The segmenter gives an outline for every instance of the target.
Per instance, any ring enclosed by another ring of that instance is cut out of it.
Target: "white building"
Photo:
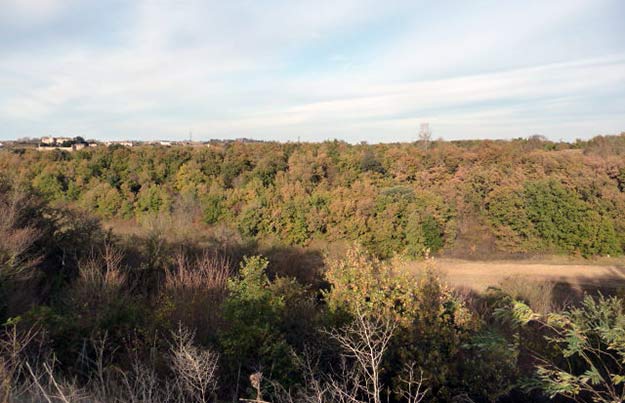
[[[105,144],[106,146],[119,145],[126,147],[133,147],[134,145],[134,143],[130,141],[109,141],[105,142]]]
[[[61,144],[65,142],[73,141],[73,138],[67,137],[53,137],[49,136],[51,137],[42,137],[41,139],[41,143],[47,145],[53,146],[54,145]]]

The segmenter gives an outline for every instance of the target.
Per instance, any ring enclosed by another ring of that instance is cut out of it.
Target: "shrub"
[[[160,314],[165,316],[166,320],[171,324],[182,324],[187,328],[194,329],[200,341],[206,342],[214,335],[221,321],[219,309],[226,295],[227,283],[230,273],[230,263],[225,259],[209,255],[207,252],[195,258],[189,256],[180,250],[175,256],[174,267],[165,272],[164,286],[161,298],[161,309]]]
[[[391,265],[380,261],[366,252],[362,246],[355,246],[348,250],[345,258],[333,259],[328,259],[325,277],[330,286],[329,290],[324,291],[323,295],[330,312],[340,315],[352,315],[358,312],[362,313],[389,316],[401,319],[410,320],[414,307],[412,302],[414,287],[412,283],[412,279],[402,273],[395,273]]]
[[[382,370],[385,374],[385,380],[400,388],[402,381],[401,367],[412,363],[422,371],[424,387],[428,388],[428,399],[435,401],[448,401],[462,393],[468,393],[471,398],[495,400],[506,393],[514,386],[518,353],[516,346],[497,333],[484,331],[476,318],[439,278],[431,262],[420,277],[409,276],[390,264],[381,262],[367,254],[360,246],[349,250],[346,257],[329,261],[325,277],[331,287],[323,294],[330,312],[337,315],[334,319],[338,322],[356,323],[364,317],[393,322],[394,332]]]
[[[456,395],[471,388],[470,384],[467,380],[471,374],[463,369],[461,363],[470,360],[471,356],[466,354],[471,351],[469,344],[471,337],[478,329],[479,324],[473,316],[441,281],[431,266],[422,275],[410,293],[412,297],[409,303],[411,307],[410,322],[398,330],[390,362],[414,363],[423,370],[424,384],[429,388],[432,401],[449,401]],[[472,351],[481,353],[486,348],[482,346]]]
[[[240,276],[228,280],[228,295],[223,304],[223,315],[228,325],[218,336],[229,367],[232,385],[238,385],[240,373],[250,373],[260,368],[272,368],[271,378],[289,384],[289,372],[293,369],[289,353],[289,346],[280,331],[280,319],[285,307],[283,297],[272,292],[271,283],[266,274],[268,262],[265,258],[256,256],[243,259]]]
[[[559,395],[579,401],[588,401],[608,403],[625,401],[625,301],[616,297],[609,298],[601,296],[597,298],[586,296],[580,307],[549,315],[546,324],[552,332],[547,338],[559,354],[553,358],[544,358],[537,369],[538,385],[552,398]]]

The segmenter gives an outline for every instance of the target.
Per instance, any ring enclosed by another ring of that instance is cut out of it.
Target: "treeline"
[[[361,247],[352,247],[346,254],[326,259],[326,270],[303,274],[302,259],[291,259],[293,276],[285,275],[267,259],[257,255],[241,256],[251,251],[202,247],[190,238],[174,244],[156,231],[139,238],[120,238],[102,229],[96,218],[68,209],[51,207],[29,188],[6,179],[0,182],[0,324],[0,400],[10,402],[226,402],[243,398],[279,402],[506,402],[547,401],[552,398],[569,397],[582,401],[613,402],[625,399],[624,299],[587,296],[575,306],[558,306],[551,285],[513,281],[480,295],[448,287],[438,276],[432,261],[418,274],[405,271],[401,261],[381,262]]]
[[[181,211],[196,222],[209,225],[223,223],[237,229],[244,237],[261,239],[274,238],[291,245],[306,245],[312,241],[356,240],[378,257],[387,258],[397,254],[418,257],[427,251],[477,257],[501,254],[565,253],[586,256],[622,254],[625,246],[625,135],[594,138],[588,142],[555,143],[536,137],[527,140],[493,141],[434,142],[425,150],[421,144],[352,145],[336,141],[315,144],[233,143],[202,148],[168,147],[101,147],[69,153],[64,151],[41,153],[34,150],[14,150],[0,153],[0,172],[29,184],[52,203],[83,207],[103,218],[135,219],[151,215]]]

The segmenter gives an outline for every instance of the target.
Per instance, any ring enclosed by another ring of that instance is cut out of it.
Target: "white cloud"
[[[99,45],[69,33],[62,46],[53,44],[0,54],[0,117],[5,131],[0,136],[41,135],[43,131],[87,131],[86,136],[126,137],[131,136],[184,137],[191,128],[197,137],[250,136],[283,139],[299,136],[317,139],[338,136],[348,139],[388,140],[388,136],[409,139],[421,120],[429,120],[440,134],[449,136],[517,136],[540,127],[559,133],[574,131],[569,137],[584,134],[590,124],[604,125],[597,130],[623,130],[625,124],[625,47],[611,53],[579,57],[585,46],[560,35],[560,26],[570,27],[607,0],[480,4],[445,2],[438,6],[417,2],[395,3],[391,7],[375,1],[265,2],[246,1],[144,0],[125,4],[133,24],[116,27],[123,34],[114,45]],[[69,2],[57,0],[10,1],[8,9],[20,18],[32,37],[38,36],[37,24],[70,13]],[[392,33],[376,32],[384,18],[403,26],[387,27]],[[600,112],[607,95],[614,97],[609,116]],[[359,43],[359,38],[379,39],[376,45]],[[361,48],[369,50],[365,55],[349,53]]]
[[[2,14],[6,19],[13,18],[26,21],[30,24],[34,24],[46,21],[52,19],[66,9],[71,6],[72,0],[3,0],[1,5],[2,9]]]

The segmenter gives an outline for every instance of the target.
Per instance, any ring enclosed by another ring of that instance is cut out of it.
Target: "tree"
[[[280,322],[282,313],[285,308],[283,297],[274,293],[266,273],[268,260],[259,256],[245,257],[241,265],[240,276],[228,281],[228,295],[223,304],[223,316],[229,326],[219,334],[220,343],[230,365],[235,364],[235,368],[230,367],[231,375],[236,377],[233,384],[238,386],[240,381],[239,377],[242,370],[248,373],[253,372],[262,367],[272,368],[272,378],[287,382],[289,378],[288,374],[292,369],[292,365],[288,351],[289,347],[280,331]]]
[[[213,224],[218,222],[221,218],[224,212],[223,201],[224,197],[220,195],[216,194],[208,194],[202,199],[203,215],[203,219],[205,223],[209,224]]]
[[[137,197],[136,208],[139,212],[154,213],[165,212],[169,211],[172,203],[171,198],[166,189],[158,185],[151,185],[147,187],[142,187]]]
[[[382,174],[386,171],[382,165],[371,151],[367,150],[363,154],[360,163],[360,167],[363,172],[373,172]]]
[[[555,180],[528,182],[525,186],[524,193],[526,200],[528,218],[539,235],[543,240],[559,249],[569,252],[577,251],[585,256],[612,254],[619,254],[620,250],[617,237],[611,220],[593,209],[574,192],[566,188]]]
[[[531,242],[536,240],[537,236],[532,223],[529,218],[522,187],[501,186],[490,192],[485,199],[486,214],[497,240],[498,245],[504,250],[512,252],[524,252],[531,248]]]
[[[34,188],[41,192],[41,193],[48,201],[57,201],[63,199],[67,188],[67,178],[61,172],[55,172],[53,168],[51,168],[43,171],[33,179],[32,183]]]
[[[382,403],[383,385],[381,381],[382,361],[397,325],[392,319],[376,315],[370,316],[362,312],[357,312],[352,322],[346,325],[339,330],[333,330],[329,331],[330,336],[341,346],[345,355],[356,361],[359,371],[364,375],[364,380],[358,391],[368,397],[367,402]],[[347,393],[344,389],[333,385],[338,395]],[[356,401],[353,391],[350,397]]]
[[[211,400],[211,395],[217,387],[218,354],[208,350],[201,349],[193,344],[194,333],[180,326],[177,332],[173,333],[173,342],[170,349],[171,358],[173,370],[187,395],[192,401],[200,403],[206,403]]]
[[[430,128],[429,123],[423,123],[420,125],[419,138],[419,142],[420,142],[423,149],[423,150],[427,151],[429,147],[432,135],[432,132]]]

